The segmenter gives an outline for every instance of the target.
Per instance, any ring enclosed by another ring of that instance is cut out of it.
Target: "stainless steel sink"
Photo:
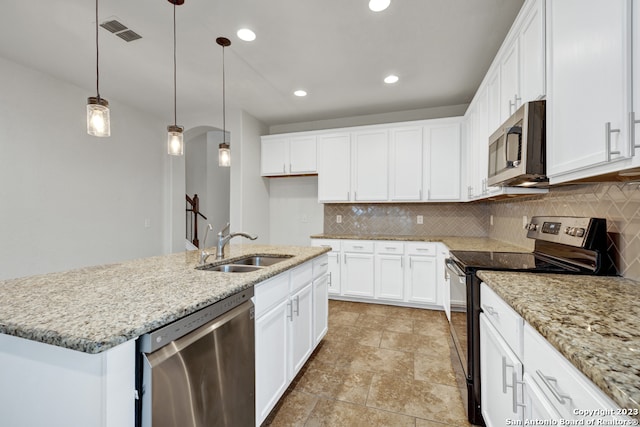
[[[254,255],[235,260],[230,260],[225,263],[214,265],[207,265],[196,267],[196,269],[207,271],[213,271],[231,273],[241,273],[255,271],[265,267],[273,265],[293,257],[293,255]]]
[[[270,266],[277,263],[281,262],[292,257],[292,255],[258,255],[256,256],[252,256],[233,261],[232,260],[232,264],[239,265],[264,266]]]
[[[214,271],[232,273],[238,273],[249,272],[261,269],[263,267],[257,266],[247,265],[223,264],[222,265],[198,267],[198,269],[208,271]]]

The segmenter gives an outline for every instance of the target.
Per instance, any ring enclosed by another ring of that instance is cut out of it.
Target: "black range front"
[[[480,330],[479,325],[481,280],[475,275],[478,270],[517,271],[547,273],[608,275],[616,273],[606,254],[606,223],[605,219],[565,217],[533,217],[531,223],[527,225],[527,237],[535,239],[535,248],[533,253],[472,251],[451,251],[446,266],[450,279],[450,306],[451,358],[470,423],[485,426],[482,416],[480,376]]]

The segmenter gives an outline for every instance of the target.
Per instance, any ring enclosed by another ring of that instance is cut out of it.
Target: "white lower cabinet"
[[[480,354],[482,414],[487,427],[494,427],[510,425],[506,420],[522,420],[522,383],[523,367],[521,362],[497,330],[493,327],[485,314],[480,313]]]
[[[509,425],[632,425],[632,420],[625,416],[615,415],[618,406],[583,374],[494,292],[483,282],[481,289],[480,340],[481,390],[482,414],[487,427]]]
[[[356,301],[371,301],[387,304],[436,309],[442,309],[444,300],[444,258],[438,256],[438,246],[442,246],[444,253],[448,253],[446,246],[440,243],[413,241],[385,241],[322,239],[312,239],[312,246],[330,246],[333,250],[329,255],[328,263],[329,279],[329,286],[328,290],[330,298]]]
[[[327,292],[327,275],[328,257],[324,255],[265,281],[255,285],[255,310],[256,410],[256,426],[260,425],[275,406],[295,376],[300,370],[326,332],[328,311]]]

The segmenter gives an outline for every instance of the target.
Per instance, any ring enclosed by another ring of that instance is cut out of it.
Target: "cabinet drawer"
[[[578,415],[586,409],[592,411],[616,409],[617,405],[594,384],[532,327],[527,323],[524,327],[524,347],[525,351],[524,364],[526,372],[531,376],[548,400],[564,419],[573,419],[588,418],[587,415]],[[596,418],[610,420],[615,418],[611,416],[603,416],[597,413]]]
[[[328,270],[328,257],[326,254],[312,260],[313,267],[313,278],[314,280],[322,276],[327,274]]]
[[[437,256],[437,244],[432,242],[410,242],[406,244],[406,246],[408,255],[416,255]]]
[[[341,249],[341,240],[335,239],[312,239],[311,244],[313,246],[318,247],[323,246],[327,246],[332,248],[332,251],[340,251]]]
[[[374,245],[372,241],[366,241],[344,241],[342,246],[344,252],[372,253],[373,253],[374,249]]]
[[[285,272],[254,286],[255,315],[257,319],[270,308],[288,297],[289,293],[289,272]]]
[[[404,253],[404,244],[401,242],[394,242],[391,241],[387,242],[375,242],[375,252],[381,254],[400,254],[400,255]]]
[[[295,268],[290,271],[291,277],[290,281],[291,285],[290,290],[292,293],[303,287],[311,282],[313,278],[313,265],[312,261],[309,261]]]
[[[521,316],[517,313],[492,290],[484,283],[481,284],[481,307],[486,316],[487,320],[493,325],[508,344],[516,355],[522,359],[523,355],[523,333],[524,321]]]

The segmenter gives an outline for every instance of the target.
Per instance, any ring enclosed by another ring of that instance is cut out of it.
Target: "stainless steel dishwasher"
[[[138,393],[140,400],[136,424],[143,427],[174,427],[255,426],[255,382],[254,309],[252,301],[253,287],[225,299],[141,337],[139,341],[138,372]]]

